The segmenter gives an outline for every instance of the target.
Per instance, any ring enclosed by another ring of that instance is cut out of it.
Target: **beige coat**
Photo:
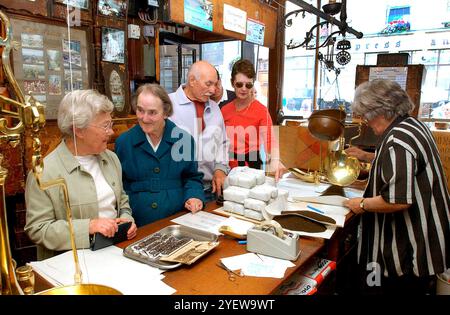
[[[55,187],[42,191],[38,186],[35,178],[30,171],[27,178],[25,193],[25,198],[27,210],[25,230],[31,240],[38,245],[38,259],[40,260],[56,255],[55,251],[65,251],[71,249],[70,236],[65,208],[63,191],[61,187]],[[98,206],[97,195],[94,180],[83,168],[68,149],[63,140],[55,150],[50,153],[44,160],[44,166],[42,182],[62,177],[66,180],[72,213],[75,238],[77,248],[89,248],[90,244],[89,229],[89,220],[98,217]],[[99,155],[100,167],[105,178],[113,190],[117,201],[117,217],[133,219],[127,196],[123,189],[121,165],[115,153],[107,150]]]

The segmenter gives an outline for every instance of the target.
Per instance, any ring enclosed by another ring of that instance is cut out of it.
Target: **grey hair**
[[[201,79],[202,75],[202,72],[206,70],[209,67],[215,71],[217,71],[217,69],[208,62],[204,60],[200,60],[192,64],[188,71],[187,76],[187,82],[189,81],[190,77],[194,77],[197,81]]]
[[[165,115],[169,117],[173,114],[173,106],[169,96],[168,95],[164,88],[159,85],[160,84],[156,84],[146,83],[148,84],[141,85],[137,90],[132,102],[133,109],[136,111],[137,109],[137,102],[139,95],[143,94],[144,93],[149,93],[158,98],[162,101],[163,105],[163,111]]]
[[[95,90],[75,90],[65,95],[59,105],[57,118],[58,126],[63,136],[68,137],[66,136],[73,137],[73,128],[78,128],[83,129],[87,127],[95,117],[98,114],[102,112],[109,113],[113,111],[114,107],[113,103],[104,95]]]
[[[352,109],[354,114],[362,116],[369,120],[381,115],[388,120],[398,116],[403,116],[410,113],[414,109],[414,105],[406,92],[397,82],[383,79],[375,79],[375,80],[362,83],[356,88]]]

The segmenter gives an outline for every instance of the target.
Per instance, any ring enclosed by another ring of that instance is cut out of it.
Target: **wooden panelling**
[[[91,7],[97,2],[89,1],[89,8],[87,9],[72,8],[69,12],[69,17],[72,17],[72,19],[76,19],[79,17],[81,24],[88,23],[92,23],[92,11],[97,9]],[[62,20],[66,21],[67,11],[67,5],[62,3],[57,3],[52,0],[48,0],[53,2],[51,6],[52,15],[54,18],[58,18]]]
[[[303,126],[277,126],[279,131],[280,153],[281,159],[284,165],[288,168],[294,167],[309,170],[320,170],[320,166],[321,160],[320,155],[324,159],[327,152],[327,142],[318,140],[312,136],[307,128]]]
[[[47,2],[53,0],[42,0],[28,1],[6,0],[0,0],[0,6],[5,8],[9,11],[22,11],[22,13],[28,13],[31,15],[36,15],[47,16]]]
[[[448,187],[450,187],[450,131],[439,131],[433,130],[432,132],[436,142],[440,155],[441,160],[446,177]]]
[[[221,34],[223,36],[240,40],[245,40],[246,35],[224,29],[223,24],[223,4],[228,4],[247,12],[247,17],[261,22],[265,25],[264,46],[271,48],[275,48],[275,40],[277,32],[277,10],[269,5],[262,3],[258,0],[212,0],[213,6],[213,33]],[[184,19],[184,0],[169,0],[170,19],[173,22],[181,24],[185,24]]]
[[[13,147],[8,144],[2,142],[0,145],[0,151],[4,158],[3,157],[2,167],[8,170],[5,187],[5,195],[8,196],[14,195],[18,193],[23,192],[24,186],[24,172],[22,156],[23,156],[23,146],[20,144],[15,147]]]

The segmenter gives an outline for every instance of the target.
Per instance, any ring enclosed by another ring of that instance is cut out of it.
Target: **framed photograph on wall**
[[[98,13],[102,15],[115,17],[120,18],[126,18],[127,14],[128,0],[99,0],[98,3]]]
[[[57,111],[60,102],[67,92],[77,89],[86,89],[91,87],[89,76],[88,45],[88,31],[81,29],[71,29],[69,41],[66,27],[57,25],[38,22],[27,19],[10,18],[10,23],[14,25],[12,39],[21,44],[21,49],[12,50],[14,74],[17,81],[23,92],[31,95],[45,106],[45,115],[47,120],[53,120],[57,118]]]
[[[89,1],[87,0],[55,0],[56,3],[60,3],[74,7],[82,9],[89,9]]]
[[[115,63],[125,63],[125,31],[123,30],[113,28],[103,27],[101,36],[102,42],[102,61],[110,62]]]
[[[106,63],[103,66],[103,77],[105,84],[105,93],[114,105],[114,112],[116,117],[126,117],[130,111],[129,92],[127,79],[126,72],[123,66],[118,64]]]

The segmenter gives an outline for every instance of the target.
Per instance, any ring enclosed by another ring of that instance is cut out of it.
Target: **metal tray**
[[[212,233],[188,227],[180,225],[170,225],[138,241],[127,246],[123,251],[124,256],[164,270],[173,269],[179,267],[182,263],[175,263],[163,261],[158,258],[152,258],[145,255],[141,253],[135,251],[133,248],[149,239],[153,236],[158,233],[163,235],[172,236],[178,239],[187,238],[197,241],[210,241],[214,242],[218,240],[218,236]]]

